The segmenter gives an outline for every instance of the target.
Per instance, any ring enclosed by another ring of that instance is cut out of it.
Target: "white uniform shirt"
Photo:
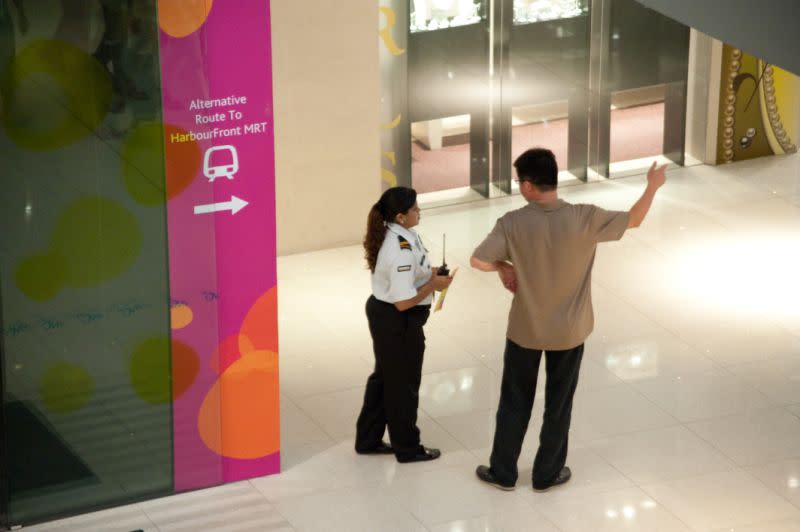
[[[412,299],[417,295],[417,289],[427,283],[433,274],[428,254],[416,232],[393,223],[388,225],[385,239],[379,251],[375,270],[371,278],[373,295],[378,300],[393,304],[397,302]],[[433,298],[433,293],[419,303],[419,305],[430,305]]]

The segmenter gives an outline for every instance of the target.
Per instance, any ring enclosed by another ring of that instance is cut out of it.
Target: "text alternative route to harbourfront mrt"
[[[240,96],[232,95],[225,98],[208,100],[202,99],[194,99],[189,102],[188,110],[194,113],[193,123],[199,130],[190,130],[186,132],[174,132],[170,134],[170,143],[179,143],[203,140],[209,140],[256,134],[267,133],[267,121],[252,122],[246,124],[232,125],[245,119],[243,112],[236,108],[240,106],[246,106],[248,101],[247,96]],[[224,126],[231,123],[230,127]]]

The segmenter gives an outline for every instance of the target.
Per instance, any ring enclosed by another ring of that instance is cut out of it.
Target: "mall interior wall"
[[[283,255],[358,243],[362,236],[367,212],[381,192],[379,135],[380,83],[378,55],[377,4],[372,0],[287,2],[272,1],[274,98],[275,112],[278,255]]]

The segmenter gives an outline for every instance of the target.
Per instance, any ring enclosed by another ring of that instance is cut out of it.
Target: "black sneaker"
[[[482,481],[504,491],[512,491],[516,488],[514,484],[508,484],[502,483],[496,479],[494,475],[491,471],[489,467],[484,465],[477,466],[476,473],[477,477]]]
[[[378,445],[370,449],[366,450],[360,450],[356,449],[356,453],[363,455],[382,455],[393,454],[394,452],[391,446],[382,440]]]
[[[551,488],[564,484],[571,479],[571,472],[570,468],[565,466],[559,473],[556,478],[552,481],[546,484],[537,484],[534,480],[533,485],[534,491],[541,492],[547,491]]]
[[[396,457],[398,462],[403,463],[407,463],[427,461],[438,459],[441,455],[441,451],[437,449],[420,446],[417,452],[413,454],[397,455]]]

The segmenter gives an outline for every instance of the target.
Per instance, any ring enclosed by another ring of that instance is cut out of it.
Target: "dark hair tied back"
[[[378,253],[383,243],[386,233],[386,224],[395,222],[397,214],[406,214],[416,203],[416,191],[407,187],[392,187],[385,191],[377,203],[372,206],[368,215],[366,234],[363,243],[365,251],[365,256],[369,269],[374,273],[376,265]]]

